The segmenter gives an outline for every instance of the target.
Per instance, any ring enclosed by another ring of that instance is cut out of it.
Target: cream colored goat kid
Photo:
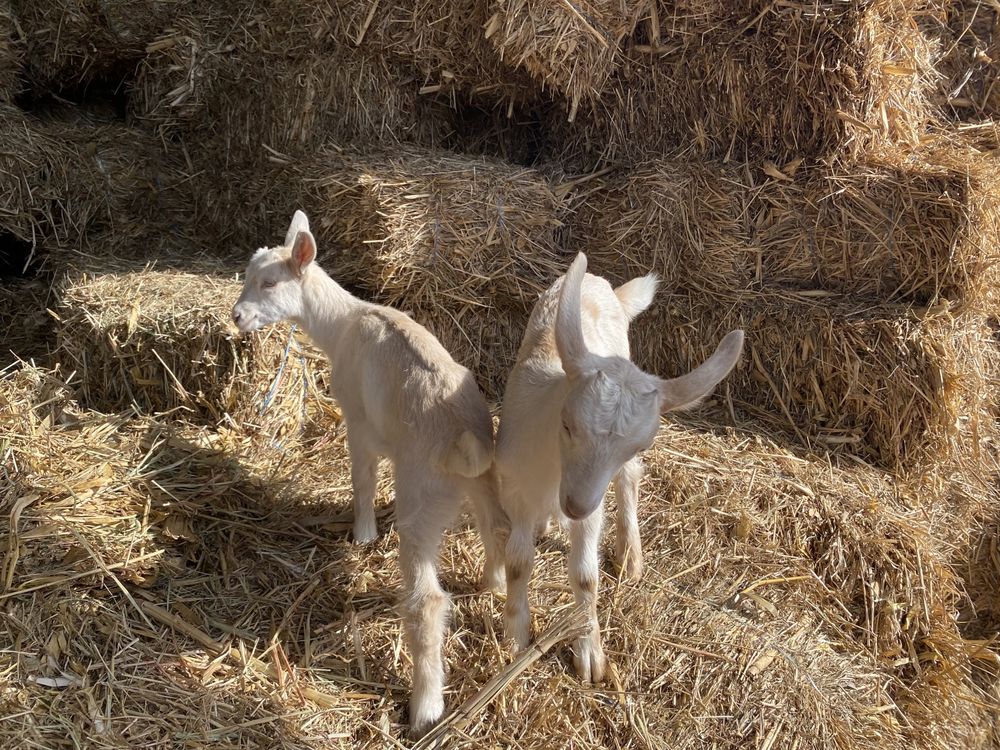
[[[488,407],[469,370],[459,365],[431,333],[400,311],[362,301],[343,289],[314,262],[317,247],[304,212],[296,211],[282,247],[259,249],[249,263],[241,296],[233,307],[233,320],[244,333],[285,320],[299,324],[331,360],[331,392],[341,405],[346,424],[352,476],[355,541],[370,542],[377,534],[374,504],[379,456],[392,460],[395,476],[395,512],[400,541],[399,562],[402,577],[404,631],[413,662],[410,723],[413,734],[423,734],[443,712],[442,648],[449,600],[439,585],[437,570],[438,549],[444,531],[456,520],[464,497],[472,498],[492,568],[503,553],[492,540],[490,514],[496,511],[491,467],[493,458],[493,427]]]
[[[642,559],[637,519],[638,486],[644,469],[636,454],[650,446],[660,426],[660,413],[696,405],[730,372],[742,354],[743,331],[731,331],[708,360],[683,377],[666,381],[644,372],[631,362],[627,332],[629,321],[650,305],[657,285],[654,275],[637,278],[615,289],[604,279],[586,273],[587,257],[580,252],[564,277],[557,280],[536,303],[505,391],[495,452],[500,500],[511,524],[505,559],[506,587],[505,628],[517,649],[526,647],[531,637],[527,590],[534,560],[535,532],[555,516],[570,527],[569,578],[577,602],[589,611],[592,630],[575,644],[574,662],[579,676],[586,681],[602,681],[606,667],[597,617],[598,547],[603,519],[603,498],[612,479],[619,507],[615,552],[627,578],[641,577]],[[504,578],[497,564],[486,570],[487,579],[499,587]]]

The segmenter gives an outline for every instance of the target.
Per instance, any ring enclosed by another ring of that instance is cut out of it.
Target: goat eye
[[[276,281],[264,281],[261,285],[261,289],[270,289],[276,286]]]
[[[563,421],[562,424],[562,428],[567,437],[571,437],[571,431],[569,427],[565,421]]]

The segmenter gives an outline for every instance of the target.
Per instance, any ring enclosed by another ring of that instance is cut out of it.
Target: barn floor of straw
[[[1000,615],[996,533],[1000,513],[987,508],[992,496],[965,478],[904,487],[870,466],[837,466],[782,446],[748,425],[725,429],[725,390],[717,402],[690,419],[666,426],[649,452],[639,511],[646,571],[641,583],[621,582],[611,561],[615,503],[610,500],[598,609],[613,670],[607,684],[591,687],[576,680],[565,638],[522,670],[501,643],[502,597],[478,590],[482,548],[466,517],[447,538],[440,569],[454,606],[446,647],[449,709],[463,707],[435,737],[454,747],[726,747],[793,748],[992,747],[996,741],[997,659],[992,641]],[[389,478],[383,467],[378,504],[381,538],[367,548],[350,544],[350,479],[343,432],[330,422],[309,424],[302,439],[278,445],[265,433],[190,424],[181,411],[153,416],[85,411],[73,402],[73,373],[52,365],[57,357],[8,369],[0,380],[0,445],[4,501],[0,622],[10,645],[0,655],[0,740],[5,747],[323,748],[409,746],[404,734],[409,665],[394,607],[398,581]],[[535,633],[566,622],[573,601],[565,575],[566,538],[556,527],[541,543],[531,593]],[[35,296],[18,296],[21,311],[53,304],[37,283]],[[11,327],[4,350],[19,342]]]

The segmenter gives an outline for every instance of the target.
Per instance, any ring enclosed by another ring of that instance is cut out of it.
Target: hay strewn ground
[[[213,433],[147,418],[134,420],[80,412],[54,374],[28,369],[3,380],[6,486],[21,498],[0,523],[9,524],[4,559],[7,626],[17,647],[0,657],[13,682],[2,695],[5,737],[59,748],[76,738],[107,747],[177,741],[277,747],[380,746],[400,731],[407,666],[393,605],[395,543],[391,531],[370,550],[347,543],[348,467],[342,434],[304,445],[296,460],[237,430]],[[641,512],[649,575],[637,586],[617,584],[609,566],[601,588],[615,678],[605,688],[584,688],[571,675],[563,650],[543,658],[452,739],[457,747],[513,743],[520,747],[619,746],[703,747],[707,736],[721,746],[969,747],[982,738],[974,689],[965,677],[981,652],[961,638],[949,613],[959,594],[934,544],[936,511],[931,499],[908,496],[876,473],[847,473],[804,460],[760,438],[676,426],[663,433],[652,454]],[[476,692],[506,661],[496,641],[501,602],[475,590],[481,545],[464,525],[450,536],[444,554],[445,582],[456,598],[448,645],[453,705]],[[534,616],[540,629],[553,621],[571,598],[564,577],[564,541],[558,531],[540,547]]]
[[[664,282],[653,309],[635,322],[632,348],[641,364],[664,376],[687,370],[736,325],[747,329],[746,357],[702,410],[666,425],[649,453],[640,509],[648,576],[624,585],[605,561],[600,612],[613,673],[605,686],[582,686],[572,673],[566,642],[575,626],[565,574],[566,537],[557,528],[542,541],[532,599],[538,646],[512,661],[500,641],[502,598],[477,591],[482,545],[464,521],[443,549],[443,583],[456,596],[447,647],[451,717],[418,747],[614,748],[920,750],[1000,748],[1000,500],[997,477],[999,171],[992,5],[976,0],[725,1],[345,0],[178,0],[167,2],[0,0],[0,540],[0,747],[377,748],[411,745],[404,737],[409,664],[394,606],[399,576],[388,471],[379,486],[380,541],[364,550],[349,544],[350,469],[337,405],[325,396],[326,362],[290,327],[237,339],[228,322],[240,272],[254,248],[279,241],[295,208],[309,212],[324,267],[359,295],[406,309],[435,333],[497,401],[534,299],[582,248],[595,269],[617,282],[655,269]]]

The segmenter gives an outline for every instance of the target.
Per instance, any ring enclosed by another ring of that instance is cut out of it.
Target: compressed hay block
[[[539,101],[540,87],[529,74],[505,62],[486,36],[486,30],[494,5],[488,0],[460,0],[444,4],[430,0],[390,0],[386,2],[360,3],[350,0],[333,0],[318,25],[336,42],[369,50],[377,55],[390,55],[404,62],[420,75],[423,92],[505,108],[511,113],[515,107]]]
[[[262,162],[276,155],[303,154],[328,142],[417,143],[432,145],[443,142],[454,130],[453,113],[444,103],[420,94],[420,81],[395,60],[363,51],[344,49],[295,57],[282,55],[262,60],[260,52],[242,48],[232,50],[196,27],[172,31],[152,44],[136,82],[132,103],[133,115],[166,137],[182,137],[196,149],[225,155],[226,166],[253,161]]]
[[[65,281],[58,310],[57,338],[64,361],[77,370],[81,406],[111,413],[136,407],[142,414],[178,410],[188,419],[215,424],[232,423],[256,425],[278,434],[292,433],[302,426],[307,416],[306,402],[321,395],[314,378],[315,365],[323,358],[299,337],[290,338],[289,328],[280,325],[241,340],[230,322],[231,309],[241,290],[239,282],[207,274],[178,271],[133,270],[98,274],[73,274]]]
[[[29,246],[29,260],[53,267],[68,249],[112,256],[147,253],[150,246],[176,232],[175,222],[184,223],[192,208],[182,166],[164,153],[158,141],[140,130],[117,124],[81,124],[71,119],[34,118],[12,107],[0,106],[0,233]]]
[[[1000,265],[1000,175],[996,161],[965,145],[947,142],[915,152],[889,150],[846,167],[780,168],[772,166],[758,172],[720,164],[681,159],[657,160],[605,177],[600,189],[591,189],[571,218],[571,245],[586,249],[596,269],[622,280],[654,269],[670,289],[730,291],[761,284],[862,295],[882,300],[928,304],[941,297],[980,307],[991,297]]]
[[[670,295],[632,324],[633,358],[642,366],[662,376],[680,375],[704,360],[727,332],[740,327],[747,333],[744,360],[719,387],[719,396],[755,424],[771,427],[801,444],[853,454],[890,470],[916,469],[978,450],[977,437],[993,434],[993,421],[986,413],[995,406],[995,395],[988,386],[995,369],[997,353],[984,320],[975,314],[953,316],[945,305],[923,310],[900,305],[865,305],[850,297],[771,289],[726,296],[695,292]]]
[[[918,3],[914,0],[848,1],[812,4],[660,2],[646,24],[641,24],[618,70],[598,102],[582,105],[570,123],[573,102],[564,102],[551,112],[551,144],[547,157],[561,162],[588,167],[597,162],[627,161],[678,147],[717,157],[758,153],[777,160],[856,155],[871,145],[892,142],[915,143],[933,111],[928,97],[934,85],[934,44],[918,30],[912,18]]]
[[[467,157],[436,150],[400,149],[365,153],[327,153],[322,160],[325,175],[315,183],[326,205],[316,222],[344,250],[334,263],[346,277],[376,292],[386,303],[433,309],[446,304],[473,305],[497,298],[529,305],[563,269],[564,256],[559,237],[566,209],[565,199],[549,179],[535,170],[484,158]]]
[[[581,100],[597,98],[620,61],[620,43],[634,28],[645,5],[641,3],[627,5],[617,0],[593,0],[572,4],[559,4],[534,0],[502,0],[486,25],[485,35],[497,49],[503,61],[528,71],[542,86],[558,91],[569,101],[570,119],[574,116]]]
[[[22,71],[23,61],[23,42],[17,31],[17,26],[9,0],[0,0],[0,102],[9,103],[22,89],[24,84]]]
[[[953,119],[962,121],[1000,115],[1000,91],[996,83],[1000,67],[1000,14],[996,8],[984,3],[963,0],[956,2],[948,3],[943,13],[930,16],[927,22],[928,33],[940,36],[944,53],[936,64],[941,75],[936,100]]]
[[[120,79],[130,74],[144,53],[146,44],[154,40],[170,21],[180,4],[155,0],[102,0],[98,3],[75,0],[11,0],[10,4],[24,36],[26,77],[34,87],[54,91],[104,79]]]

